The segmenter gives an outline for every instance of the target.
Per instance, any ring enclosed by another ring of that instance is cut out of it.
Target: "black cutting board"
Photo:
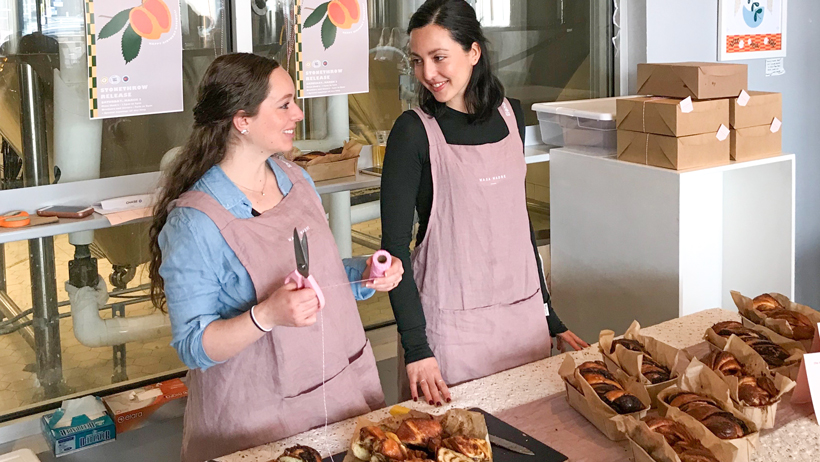
[[[469,410],[482,413],[484,415],[490,434],[494,435],[525,447],[535,453],[535,457],[516,453],[494,445],[492,447],[494,462],[563,462],[569,459],[567,457],[523,432],[480,409],[475,408]],[[334,462],[341,462],[346,453],[341,453],[333,456]],[[322,462],[330,462],[331,458],[327,458]]]

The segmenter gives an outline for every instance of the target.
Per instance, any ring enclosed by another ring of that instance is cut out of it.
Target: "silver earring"
[[[248,130],[246,129],[242,129],[240,133],[243,135],[244,135],[248,134]]]

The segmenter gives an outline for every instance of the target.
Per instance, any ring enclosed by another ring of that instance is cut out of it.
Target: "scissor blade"
[[[302,242],[300,241],[298,232],[297,228],[294,228],[293,242],[297,271],[304,277],[309,277],[309,270],[308,266],[306,249],[302,247]]]

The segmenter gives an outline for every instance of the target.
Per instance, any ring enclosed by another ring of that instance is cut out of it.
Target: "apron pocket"
[[[284,416],[293,416],[284,418],[296,433],[324,425],[325,421],[325,401],[327,406],[327,414],[328,424],[367,413],[383,404],[384,400],[380,385],[374,357],[368,340],[362,350],[349,365],[336,375],[325,382],[324,388],[320,385],[297,395],[283,398],[282,412]]]

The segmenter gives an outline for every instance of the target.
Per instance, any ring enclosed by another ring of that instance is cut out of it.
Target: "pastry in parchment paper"
[[[354,456],[358,459],[368,461],[371,459],[373,450],[376,443],[387,438],[385,433],[379,426],[367,426],[360,429],[358,437],[352,442],[351,447]]]
[[[750,430],[744,422],[722,408],[714,399],[694,393],[683,392],[664,398],[670,406],[676,407],[699,421],[720,439],[733,439],[740,438],[750,433]]]
[[[464,455],[470,458],[476,462],[489,462],[491,459],[491,451],[489,442],[485,439],[469,438],[462,436],[453,436],[442,441],[442,447],[449,449]]]
[[[583,379],[587,381],[599,397],[608,405],[619,414],[627,414],[640,411],[646,407],[637,397],[625,391],[621,385],[607,369],[604,363],[600,361],[589,361],[581,364],[578,369]]]
[[[399,427],[395,432],[401,442],[407,445],[422,447],[427,447],[430,440],[434,438],[441,438],[443,430],[442,426],[437,420],[431,419],[425,419],[411,418],[403,421]]]
[[[307,446],[298,445],[293,447],[286,449],[280,457],[276,459],[276,462],[322,462],[321,455],[314,449]]]
[[[759,311],[764,315],[771,311],[784,308],[775,298],[768,294],[763,294],[754,298],[752,301],[753,308]]]
[[[682,462],[719,462],[712,453],[706,448],[681,424],[668,418],[656,417],[648,417],[643,420],[651,430],[663,436],[666,441],[678,455]]]
[[[643,344],[636,340],[626,339],[613,340],[610,350],[610,354],[614,353],[617,345],[620,345],[628,350],[644,354],[641,369],[641,374],[653,384],[663,383],[671,379],[671,374],[669,369],[654,360],[645,348]]]

